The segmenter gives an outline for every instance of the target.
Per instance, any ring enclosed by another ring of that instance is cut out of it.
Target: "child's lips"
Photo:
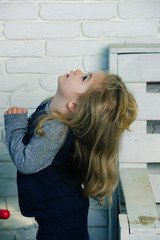
[[[66,78],[70,77],[69,76],[69,74],[66,74]]]

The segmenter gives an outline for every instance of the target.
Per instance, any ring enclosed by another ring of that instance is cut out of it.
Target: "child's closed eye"
[[[83,81],[88,77],[87,75],[82,77]]]

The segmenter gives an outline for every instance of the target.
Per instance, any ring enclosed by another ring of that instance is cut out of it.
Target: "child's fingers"
[[[19,113],[17,114],[22,113],[22,108],[17,108],[17,113]]]
[[[22,108],[18,108],[17,114],[18,113],[26,113],[28,111]]]
[[[8,110],[8,114],[12,114],[12,111],[10,107]]]
[[[28,111],[26,109],[22,109],[23,111],[23,113],[27,113]]]
[[[19,108],[15,107],[12,107],[11,110],[11,114],[17,114],[17,109]]]
[[[27,113],[27,110],[22,108],[12,107],[13,108],[9,108],[8,111],[5,112],[5,114],[14,114]]]

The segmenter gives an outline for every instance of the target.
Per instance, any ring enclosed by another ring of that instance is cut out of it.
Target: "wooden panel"
[[[126,130],[125,133],[125,134],[129,135],[127,134],[146,134],[146,121],[144,120],[145,121],[141,120],[142,121],[135,120],[130,126],[130,128],[129,128],[131,131]]]
[[[154,198],[156,202],[156,203],[160,203],[160,175],[158,174],[149,174],[149,177],[152,188]]]
[[[130,228],[130,234],[136,233],[136,234],[140,233],[147,234],[151,234],[155,233],[160,232],[160,222],[158,218],[158,213],[157,208],[155,202],[153,198],[150,182],[148,176],[148,174],[147,169],[137,169],[132,168],[134,169],[120,169],[120,177],[122,185],[123,192],[126,204],[126,209],[127,211]]]
[[[160,118],[160,109],[159,105],[160,101],[160,94],[158,93],[135,93],[135,97],[138,105],[138,114],[137,119],[146,120],[159,120]]]
[[[160,44],[152,44],[148,43],[146,44],[142,43],[144,44],[138,43],[126,43],[124,44],[109,44],[110,54],[119,54],[124,53],[122,54],[127,53],[125,54],[132,53],[160,53]]]
[[[128,219],[126,214],[120,214],[119,217],[119,240],[129,240],[129,232]]]
[[[145,135],[127,134],[123,136],[120,150],[119,159],[120,162],[135,162],[139,163],[156,162],[160,162],[160,138],[158,134],[147,134]]]
[[[145,93],[146,91],[146,83],[126,83],[126,85],[130,92],[134,94],[137,93]]]
[[[109,72],[117,74],[117,66],[118,68],[117,63],[117,56],[118,58],[117,54],[112,54],[110,55],[109,64]]]
[[[132,162],[134,163],[130,162],[125,163],[123,162],[119,162],[119,169],[122,168],[147,168],[147,163],[143,163],[139,162],[136,163]]]
[[[129,236],[129,240],[160,240],[160,236],[159,233],[154,233],[156,234],[152,233],[154,234],[145,234],[141,233],[143,234],[132,234]]]
[[[122,78],[125,82],[143,82],[160,81],[160,54],[155,54],[157,53],[153,54],[119,54],[118,57],[118,73]]]

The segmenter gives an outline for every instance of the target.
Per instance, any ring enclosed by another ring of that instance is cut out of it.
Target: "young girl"
[[[137,112],[137,105],[135,100],[119,76],[114,74],[98,71],[86,74],[78,69],[58,78],[58,86],[56,94],[52,99],[42,102],[27,121],[27,110],[15,107],[9,109],[5,113],[5,141],[12,159],[17,169],[17,180],[19,201],[20,209],[23,215],[29,217],[35,217],[39,227],[37,235],[37,240],[88,240],[87,220],[89,204],[89,197],[95,198],[99,204],[103,204],[103,200],[109,195],[111,201],[111,195],[117,186],[119,178],[118,171],[118,155],[120,135],[135,120]]]

